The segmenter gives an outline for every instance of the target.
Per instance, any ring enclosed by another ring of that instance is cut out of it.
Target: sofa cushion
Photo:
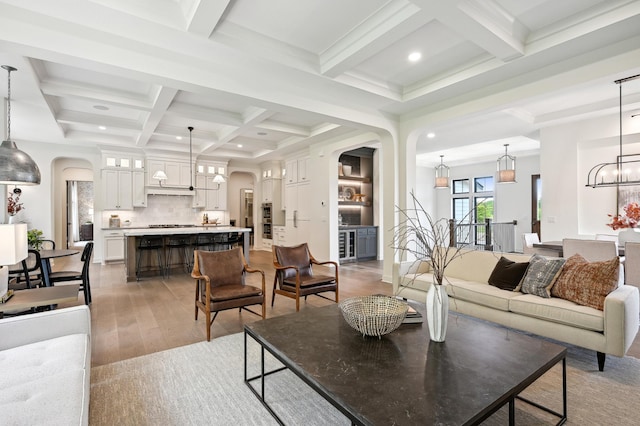
[[[503,290],[493,286],[483,283],[472,282],[454,278],[448,278],[446,289],[447,293],[451,298],[463,300],[496,309],[501,310],[505,312],[509,310],[509,299],[516,297],[521,294],[511,291]],[[451,300],[449,304],[454,304],[456,300]]]
[[[38,380],[46,376],[59,373],[63,371],[71,371],[81,369],[90,368],[90,362],[87,358],[88,354],[89,337],[84,334],[73,334],[37,342],[0,351],[0,365],[10,366],[0,377],[0,385],[2,389],[16,385]]]
[[[515,262],[502,256],[498,261],[488,280],[489,284],[504,290],[514,290],[518,285],[522,279],[530,262]]]
[[[561,298],[574,302],[580,305],[588,306],[600,310],[604,310],[604,300],[609,293],[617,288],[618,283],[619,265],[619,260],[617,256],[608,261],[589,262],[579,254],[575,254],[566,261],[561,273],[552,289],[552,295]]]
[[[519,296],[510,299],[509,304],[509,310],[514,313],[580,328],[600,332],[604,332],[604,315],[602,311],[586,306],[582,306],[570,301],[554,297],[548,298],[542,298],[534,295],[514,293]]]
[[[28,424],[58,424],[63,425],[82,424],[87,415],[84,408],[88,406],[89,392],[88,377],[90,366],[90,342],[88,334],[74,334],[37,342],[0,351],[0,362],[5,367],[0,377],[0,408],[4,424],[23,424],[28,420]]]
[[[533,294],[545,298],[551,297],[550,291],[561,271],[566,259],[560,258],[548,259],[535,253],[531,258],[526,272],[521,282],[515,290],[527,294]]]

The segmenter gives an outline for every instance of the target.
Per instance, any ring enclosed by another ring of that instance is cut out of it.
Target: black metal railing
[[[471,249],[489,251],[512,252],[515,250],[515,228],[517,224],[516,220],[502,223],[494,222],[490,219],[486,219],[481,223],[456,223],[454,219],[449,219],[449,243],[450,247],[455,247],[464,246]]]

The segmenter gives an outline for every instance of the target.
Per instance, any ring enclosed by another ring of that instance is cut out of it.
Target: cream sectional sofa
[[[91,357],[91,328],[90,311],[86,305],[21,316],[7,318],[0,320],[0,362],[2,369],[0,376],[0,400],[1,424],[9,425],[88,425]]]
[[[475,317],[596,351],[598,355],[598,365],[601,372],[604,368],[605,354],[624,356],[637,334],[639,325],[639,293],[637,287],[623,284],[623,273],[620,274],[620,286],[606,297],[603,311],[555,297],[547,298],[500,289],[488,284],[489,277],[501,256],[516,262],[527,262],[531,255],[466,250],[463,255],[453,260],[445,270],[445,280],[451,310]],[[408,262],[396,263],[394,267],[394,293],[407,298],[424,302],[427,290],[433,281],[428,262]]]

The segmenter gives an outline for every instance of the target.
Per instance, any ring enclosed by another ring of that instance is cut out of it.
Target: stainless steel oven
[[[266,239],[272,239],[272,203],[262,203],[262,227],[263,231],[262,236]]]

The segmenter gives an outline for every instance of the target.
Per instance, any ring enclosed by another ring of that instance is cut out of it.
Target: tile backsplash
[[[125,226],[125,221],[128,219],[133,227],[144,226],[152,224],[200,224],[204,213],[208,214],[210,220],[217,218],[221,224],[229,224],[229,214],[225,211],[208,211],[192,208],[193,196],[159,195],[147,195],[147,208],[135,208],[134,210],[122,211],[117,211],[109,210],[103,211],[102,218],[102,227],[105,228],[109,227],[109,219],[111,215],[116,214],[120,217],[121,226]]]

